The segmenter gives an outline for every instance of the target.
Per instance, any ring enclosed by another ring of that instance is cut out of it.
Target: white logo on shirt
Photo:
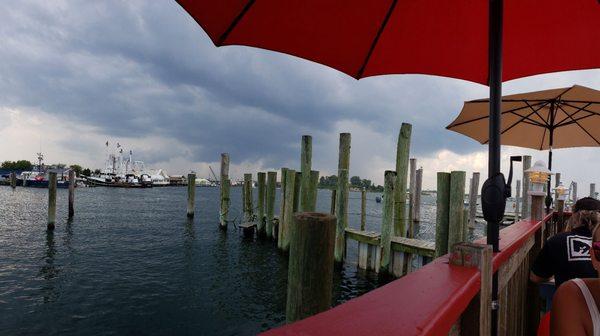
[[[583,236],[572,235],[567,237],[567,247],[568,261],[591,261],[590,253],[591,243],[591,238]]]

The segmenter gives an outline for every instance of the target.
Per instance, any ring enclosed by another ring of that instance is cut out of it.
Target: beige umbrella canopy
[[[502,102],[501,144],[542,150],[556,148],[600,146],[600,91],[577,85],[570,87],[504,96]],[[446,128],[472,138],[483,144],[488,142],[488,129],[489,99],[481,99],[465,102],[461,114]]]

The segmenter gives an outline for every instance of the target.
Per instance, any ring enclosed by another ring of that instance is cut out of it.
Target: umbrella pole
[[[545,200],[546,209],[546,213],[549,213],[552,203],[551,186],[551,175],[549,175],[547,183],[547,194]],[[553,137],[554,129],[552,125],[549,131],[549,146],[548,169],[552,172],[552,157]],[[551,107],[550,114],[551,126],[554,122],[554,105],[552,102]]]
[[[500,173],[500,140],[502,85],[502,48],[503,14],[503,0],[489,0],[489,48],[488,52],[490,101],[489,132],[488,163],[488,178],[491,179]],[[497,272],[493,274],[492,286],[491,336],[497,335],[498,327],[498,277]],[[487,244],[492,245],[494,253],[499,251],[499,222],[493,222],[487,221]]]

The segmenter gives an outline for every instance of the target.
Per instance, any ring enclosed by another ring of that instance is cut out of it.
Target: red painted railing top
[[[386,285],[324,312],[298,322],[267,331],[262,335],[426,335],[447,335],[450,329],[479,290],[480,283],[479,272],[473,269],[449,265],[447,255],[436,259],[420,269]],[[494,254],[493,261],[495,271],[538,230],[542,223],[553,217],[550,213],[542,222],[523,220],[500,231],[500,246],[501,252]],[[485,238],[476,242],[485,243]]]

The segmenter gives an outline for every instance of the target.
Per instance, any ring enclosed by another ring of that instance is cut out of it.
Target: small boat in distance
[[[68,188],[69,186],[68,175],[71,168],[61,168],[63,167],[50,168],[46,167],[43,162],[44,156],[40,151],[37,155],[37,159],[38,163],[32,171],[22,171],[17,177],[17,186],[40,188],[48,188],[49,184],[49,174],[47,173],[53,172],[57,173],[57,188]]]

